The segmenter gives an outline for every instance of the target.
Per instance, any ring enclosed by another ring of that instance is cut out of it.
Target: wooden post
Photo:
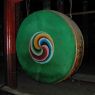
[[[15,15],[15,4],[21,1],[22,0],[5,0],[4,3],[4,50],[5,60],[5,64],[7,64],[7,69],[6,76],[7,74],[6,81],[7,85],[13,88],[15,88],[17,84],[16,77],[16,33],[15,24],[16,26],[15,20],[16,22],[15,18],[16,20]]]

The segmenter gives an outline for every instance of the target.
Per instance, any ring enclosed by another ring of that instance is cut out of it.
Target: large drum
[[[79,67],[81,63],[83,56],[84,48],[84,44],[83,37],[79,28],[78,27],[70,18],[63,14],[55,11],[49,10],[41,10],[43,11],[38,11],[31,14],[27,17],[25,19],[22,23],[19,29],[17,36],[16,42],[16,46],[17,54],[19,62],[24,70],[28,73],[27,74],[31,76],[31,78],[41,82],[48,83],[54,83],[59,82],[66,79],[75,73],[75,72]]]

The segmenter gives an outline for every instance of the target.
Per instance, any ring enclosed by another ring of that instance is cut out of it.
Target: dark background
[[[3,5],[3,0],[0,0],[0,84],[2,84],[5,80],[5,69],[6,67],[4,63],[4,57],[3,50],[4,52],[3,47],[4,49],[3,42],[4,41],[3,38],[4,40],[3,34],[4,36],[3,32],[4,34],[3,29],[4,29],[3,20],[4,19],[3,16],[3,10],[4,12]]]
[[[77,23],[82,32],[84,39],[85,48],[84,49],[84,56],[82,64],[79,70],[79,73],[94,74],[95,74],[95,68],[94,70],[95,66],[95,12],[94,0],[93,1],[91,0],[72,0],[72,13],[79,12],[85,12],[89,11],[89,12],[93,11],[94,13],[88,14],[72,15],[72,19]],[[70,5],[69,0],[64,0],[64,13],[70,13]]]
[[[95,10],[95,5],[94,0],[72,0],[72,19],[77,23],[81,30],[84,38],[85,48],[84,53],[84,57],[82,63],[82,64],[79,69],[77,73],[91,74],[91,75],[95,74],[95,13],[87,14],[81,14],[73,15],[73,13],[79,12],[83,12],[90,11],[90,12]],[[20,24],[26,16],[35,11],[44,9],[48,8],[52,8],[50,9],[60,11],[63,13],[69,16],[70,12],[70,3],[69,1],[71,0],[49,0],[51,1],[51,5],[48,1],[48,4],[44,2],[47,2],[47,0],[30,0],[30,3],[28,3],[28,13],[27,15],[26,2],[25,0],[19,4],[16,5],[16,11],[20,10],[19,11],[17,17],[18,17],[17,22],[17,31],[18,29]],[[4,55],[3,51],[4,47],[4,22],[3,24],[4,18],[4,8],[3,4],[4,6],[3,0],[0,0],[0,82],[3,82],[5,77],[6,65],[4,62]],[[18,63],[17,65],[18,70],[22,70],[20,66],[19,65]],[[60,5],[60,2],[64,4],[62,5]],[[44,5],[45,4],[47,5]]]

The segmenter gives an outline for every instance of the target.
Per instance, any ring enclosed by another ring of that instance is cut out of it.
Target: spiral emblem
[[[51,59],[53,57],[54,51],[54,43],[50,35],[44,32],[38,32],[34,34],[31,39],[29,45],[29,51],[32,58],[35,62],[42,64],[48,63]]]

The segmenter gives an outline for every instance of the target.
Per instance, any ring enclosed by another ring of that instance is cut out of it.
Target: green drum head
[[[34,79],[41,82],[51,83],[58,82],[58,81],[66,79],[69,76],[74,65],[76,54],[76,42],[75,35],[73,32],[73,30],[69,25],[64,18],[64,15],[63,17],[59,15],[55,12],[50,11],[46,10],[42,10],[44,11],[38,11],[30,15],[24,20],[19,29],[17,36],[16,42],[16,46],[17,54],[19,62],[24,70]]]

